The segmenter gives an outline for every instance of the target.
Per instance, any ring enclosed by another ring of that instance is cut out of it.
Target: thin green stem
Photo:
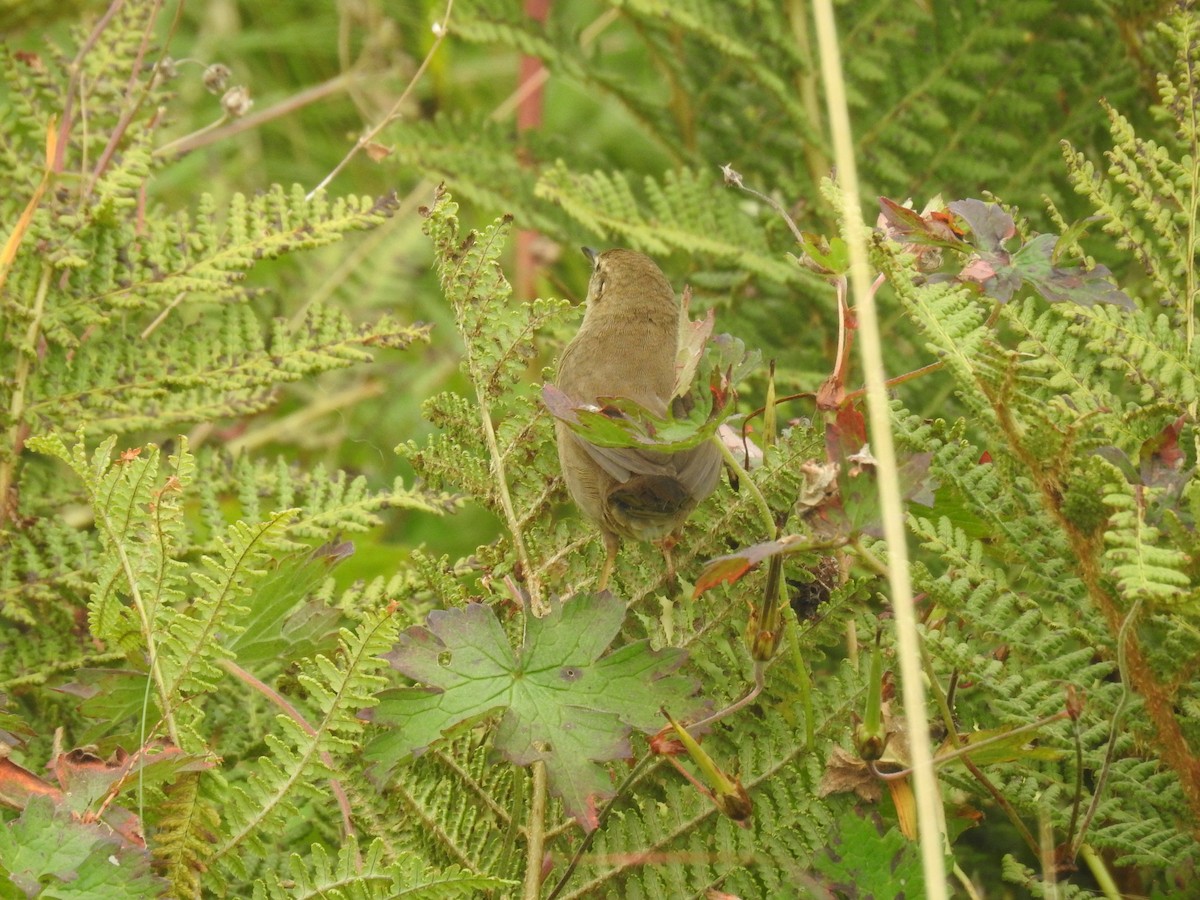
[[[752,703],[762,691],[765,685],[765,662],[755,660],[754,667],[755,682],[753,687],[742,697],[705,718],[686,726],[689,733],[695,732],[702,728],[706,728],[717,722],[729,716]]]
[[[777,539],[778,529],[774,517],[766,500],[760,489],[743,466],[739,463],[728,447],[717,437],[711,438],[719,448],[726,463],[737,474],[739,486],[746,488],[763,523],[769,540]]]
[[[131,605],[138,615],[147,650],[149,673],[159,696],[162,716],[172,743],[179,747],[180,739],[171,707],[171,694],[159,662],[155,634],[147,607],[141,594],[136,573],[126,551],[122,534],[117,530],[109,516],[107,509],[97,508],[101,523],[108,534],[111,547],[116,552],[130,592]]]
[[[217,119],[202,127],[165,144],[154,150],[152,156],[161,157],[176,153],[183,153],[184,149],[198,145],[203,137],[212,133],[229,121],[231,115],[223,112]]]
[[[886,563],[880,559],[856,537],[851,546],[862,562],[877,575],[886,578],[888,575],[888,567]]]
[[[504,518],[520,563],[525,574],[525,583],[529,597],[529,608],[535,616],[544,616],[549,609],[542,596],[540,577],[527,548],[521,524],[516,513],[509,489],[504,458],[494,426],[487,385],[479,379],[475,379],[475,391],[485,440],[489,453],[499,501],[504,514]],[[470,356],[470,345],[468,340],[468,354],[469,364],[474,370],[475,362]]]
[[[571,860],[546,900],[553,900],[561,894],[586,853],[590,848],[596,835],[599,834],[616,804],[627,792],[661,758],[652,753],[647,753],[630,771],[613,796],[599,813],[595,828],[588,832],[573,855]]]
[[[938,768],[947,763],[967,758],[969,754],[976,753],[993,744],[1010,742],[1013,737],[1035,732],[1046,725],[1059,720],[1067,716],[1066,711],[1061,711],[1007,731],[995,734],[987,738],[961,746],[956,749],[936,756],[933,761]],[[908,776],[916,770],[912,767],[897,770],[877,773],[883,780],[893,780]]]
[[[1077,717],[1072,728],[1075,750],[1075,765],[1074,792],[1071,815],[1067,831],[1067,840],[1068,846],[1074,842],[1077,826],[1079,819],[1083,793],[1083,781],[1084,759],[1083,748],[1080,724]]]
[[[0,523],[6,518],[16,465],[25,436],[22,419],[25,412],[26,388],[28,384],[43,314],[53,268],[45,264],[35,296],[34,303],[23,344],[19,351],[13,376],[8,417],[10,428],[8,439],[0,464]]]
[[[934,761],[940,765],[944,759],[960,758],[964,765],[1005,813],[1034,855],[1038,853],[1038,844],[1017,811],[1003,794],[969,757],[968,752],[975,750],[985,742],[980,742],[965,749],[961,745],[948,696],[942,689],[933,667],[933,663],[926,647],[922,643],[922,660],[931,692],[934,696],[947,731],[947,737],[954,749],[954,753],[939,755]],[[1002,736],[1006,738],[1012,733],[1007,732]]]
[[[411,92],[427,70],[439,48],[447,35],[454,0],[447,0],[447,4],[441,19],[434,27],[435,40],[404,90],[393,105],[380,121],[362,134],[347,154],[305,198],[310,200],[339,174],[357,153],[373,141],[384,127],[399,118]]]
[[[541,888],[545,834],[545,817],[548,793],[548,780],[545,763],[539,760],[532,764],[532,782],[533,792],[526,831],[527,848],[525,877],[522,897],[526,900],[539,900]]]
[[[953,868],[953,873],[969,899],[970,900],[982,900],[975,888],[970,878],[960,866],[956,863]]]
[[[1108,900],[1122,900],[1123,895],[1104,861],[1090,844],[1085,843],[1080,846],[1080,854],[1091,872],[1098,886]]]
[[[210,124],[190,133],[181,136],[154,150],[152,156],[161,157],[172,154],[183,155],[208,145],[224,141],[240,133],[294,113],[303,108],[347,89],[357,81],[364,81],[371,77],[378,77],[379,73],[363,73],[347,71],[338,74],[325,81],[302,90],[271,106],[259,109],[231,121],[229,115],[224,115]]]
[[[1128,636],[1141,609],[1142,601],[1140,597],[1132,605],[1122,624],[1117,637],[1117,655],[1118,671],[1121,679],[1122,693],[1111,719],[1105,758],[1095,784],[1091,801],[1077,832],[1073,837],[1069,859],[1074,859],[1080,851],[1091,823],[1097,813],[1116,754],[1116,745],[1120,735],[1120,724],[1135,692],[1129,676],[1126,643]]]
[[[940,712],[943,724],[947,731],[947,735],[953,746],[957,748],[959,744],[956,725],[953,716],[953,712],[946,694],[942,689],[940,682],[933,667],[933,662],[924,643],[921,644],[921,657],[922,663],[930,689]]]
[[[872,290],[860,203],[853,141],[832,0],[814,0],[814,14],[838,177],[843,194],[843,231],[849,250],[851,287],[859,322],[860,347],[866,384],[872,450],[878,462],[879,486],[885,539],[888,547],[888,581],[894,613],[906,721],[914,770],[914,784],[920,845],[927,895],[932,900],[944,900],[947,896],[945,857],[946,848],[940,806],[940,793],[933,765],[920,660],[920,649],[909,566],[897,461],[891,429],[882,347],[881,331]]]
[[[800,700],[804,712],[806,749],[810,751],[815,747],[816,740],[815,731],[815,715],[812,696],[812,683],[800,647],[797,621],[794,612],[785,618],[785,637],[796,674],[800,684]]]

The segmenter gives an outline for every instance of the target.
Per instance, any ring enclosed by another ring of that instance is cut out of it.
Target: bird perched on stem
[[[657,265],[644,254],[625,249],[611,249],[601,253],[583,248],[593,265],[582,326],[562,354],[556,377],[557,387],[577,404],[595,404],[599,398],[623,398],[634,401],[656,417],[666,418],[673,402],[681,310],[673,288]],[[561,469],[570,495],[583,514],[601,528],[607,556],[597,589],[604,590],[611,576],[621,537],[659,542],[670,569],[669,544],[696,506],[716,488],[722,462],[720,450],[711,440],[687,450],[668,453],[630,448],[603,448],[589,442],[556,419],[556,436]]]

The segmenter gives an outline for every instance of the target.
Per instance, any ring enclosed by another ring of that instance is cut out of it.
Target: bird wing
[[[666,476],[679,480],[691,495],[700,501],[715,489],[721,467],[721,453],[710,441],[688,450],[671,453],[662,453],[629,448],[601,448],[572,433],[572,439],[576,440],[596,463],[616,481],[623,483],[636,476]]]

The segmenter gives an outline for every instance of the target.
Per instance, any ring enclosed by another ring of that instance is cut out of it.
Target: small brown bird
[[[627,398],[659,417],[666,417],[671,405],[680,327],[680,306],[672,287],[658,266],[644,254],[625,249],[611,249],[601,253],[583,248],[594,267],[588,290],[585,315],[579,331],[563,352],[556,376],[557,387],[577,404],[592,404],[599,398]],[[721,451],[710,441],[685,451],[665,453],[622,448],[602,448],[588,442],[559,420],[555,425],[560,464],[569,493],[583,514],[600,527],[608,556],[597,589],[604,590],[611,575],[621,537],[645,541],[661,541],[680,529],[693,509],[715,489],[721,471]]]

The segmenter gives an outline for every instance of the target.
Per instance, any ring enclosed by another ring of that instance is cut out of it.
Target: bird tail
[[[627,519],[633,522],[650,523],[677,515],[691,503],[691,497],[685,485],[677,478],[667,475],[636,475],[613,488],[608,497],[610,505],[616,508]]]

